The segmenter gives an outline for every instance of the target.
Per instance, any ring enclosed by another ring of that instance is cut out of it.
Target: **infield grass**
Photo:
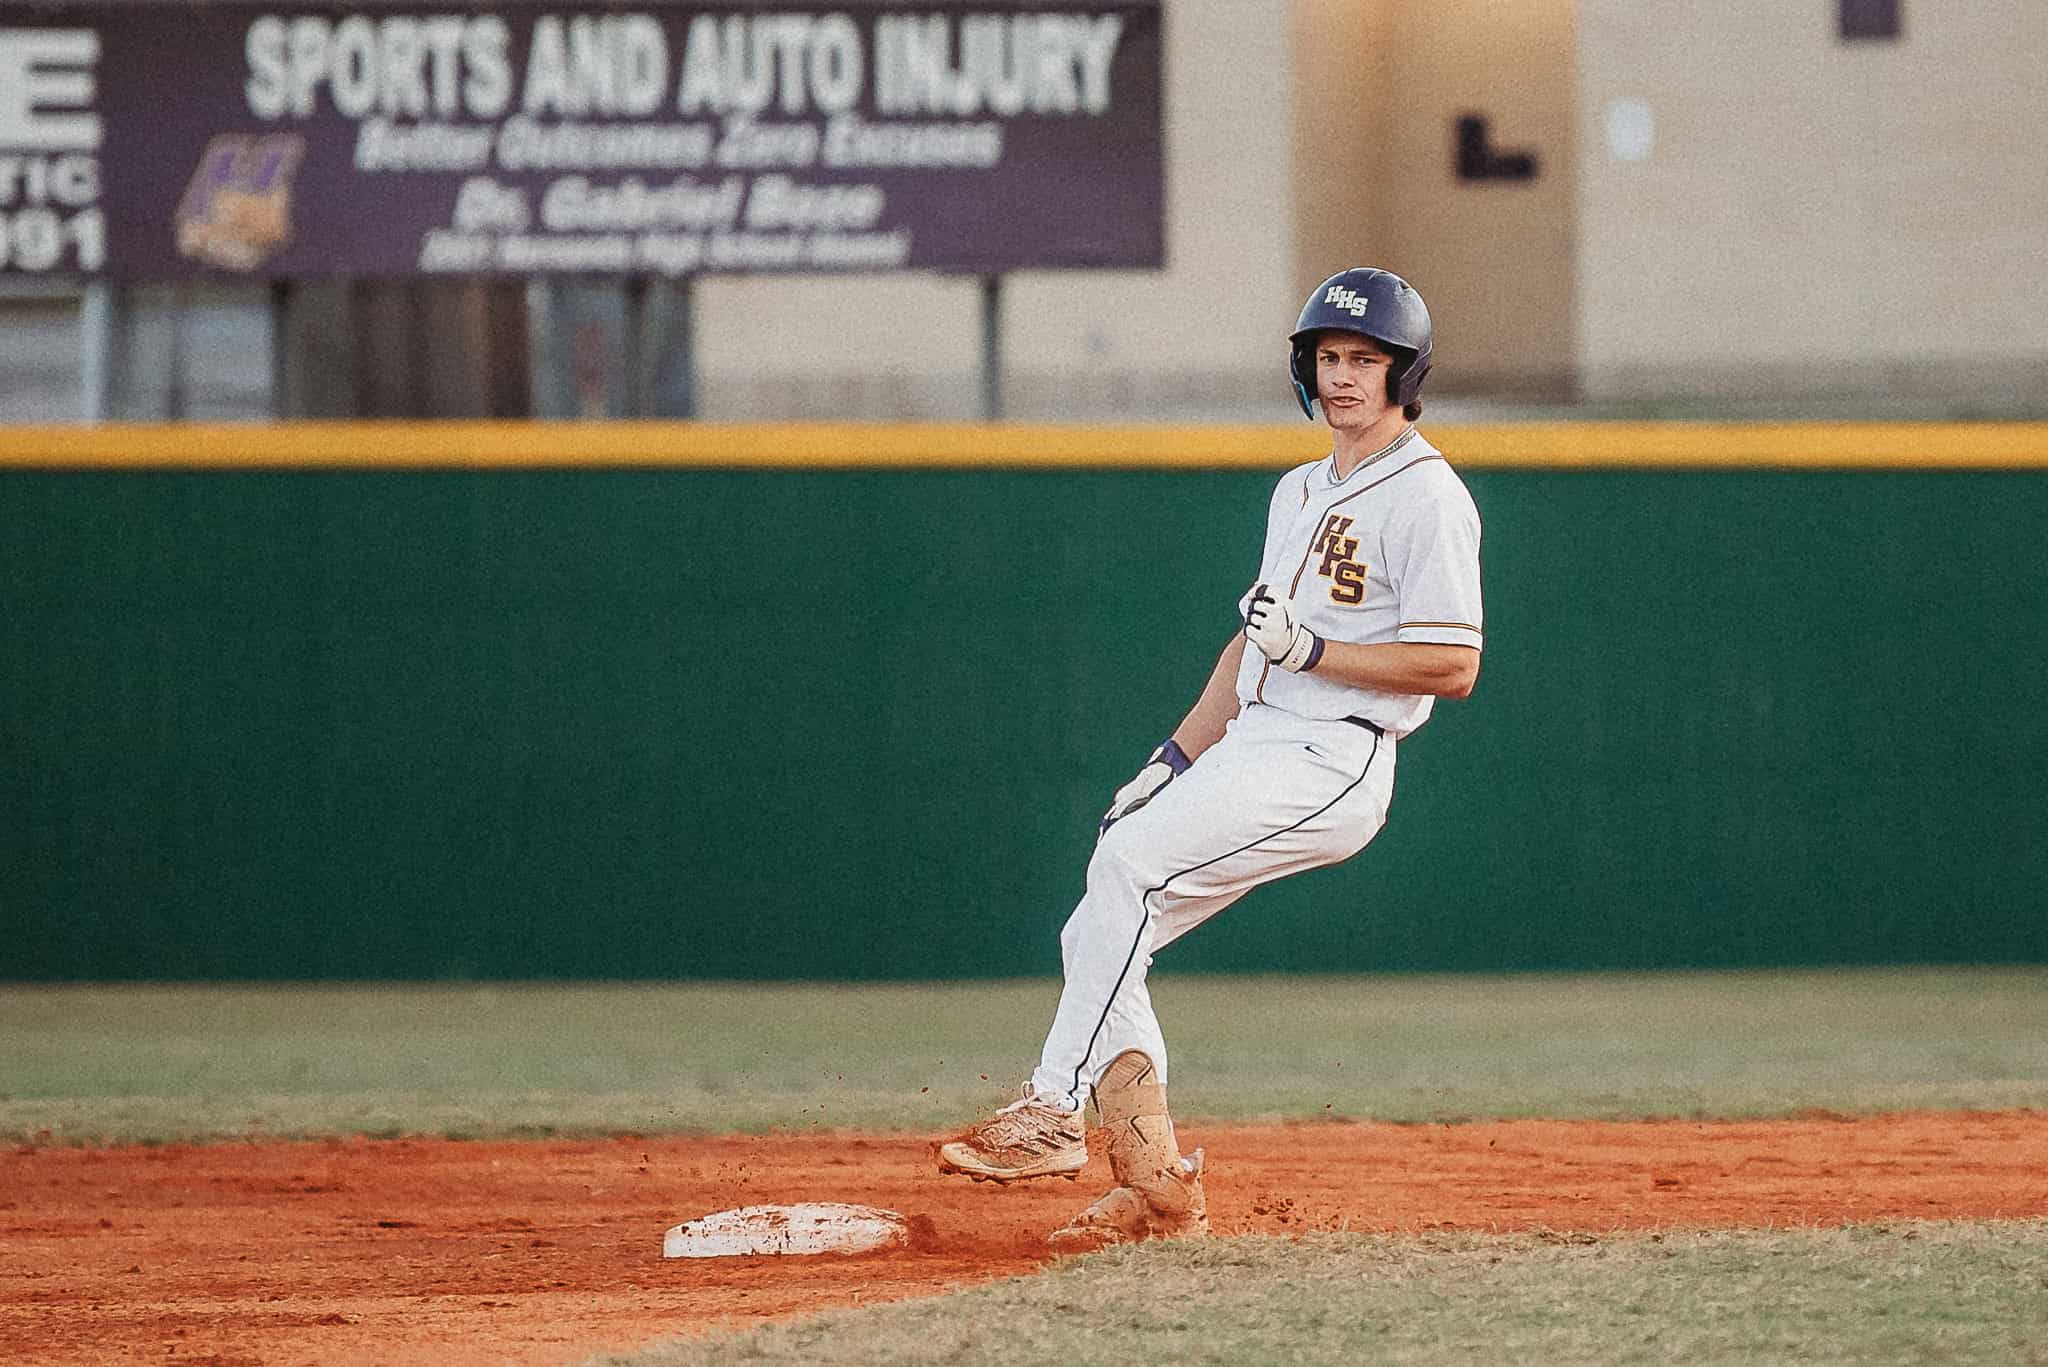
[[[694,1367],[698,1364],[999,1364],[1054,1361],[1065,1367],[1127,1367],[1132,1361],[1197,1364],[1503,1363],[1642,1364],[2048,1363],[2048,1221],[1972,1223],[1906,1222],[1824,1229],[1595,1235],[1313,1236],[1154,1243],[1061,1262],[1050,1271],[933,1299],[823,1314],[727,1337],[680,1341],[592,1361],[613,1367]]]
[[[835,1128],[929,1132],[948,1128],[1009,1097],[1034,1062],[1058,984],[1015,981],[932,985],[565,985],[0,987],[0,1137],[13,1142],[159,1142],[223,1137],[434,1134],[479,1137]],[[1771,1116],[1820,1109],[1844,1112],[2048,1106],[2048,967],[1701,974],[1480,977],[1154,977],[1153,994],[1171,1040],[1176,1113],[1210,1122],[1319,1117],[1415,1121],[1521,1116],[1595,1118]]]

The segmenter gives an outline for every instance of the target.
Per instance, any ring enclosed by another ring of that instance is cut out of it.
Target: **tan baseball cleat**
[[[1089,1252],[1119,1244],[1138,1241],[1149,1236],[1151,1222],[1145,1200],[1130,1188],[1118,1185],[1048,1236],[1048,1242],[1054,1251],[1065,1254]]]
[[[1028,1095],[956,1137],[937,1146],[934,1155],[940,1172],[963,1174],[977,1181],[993,1181],[1000,1184],[1059,1176],[1076,1180],[1088,1161],[1085,1126],[1081,1112],[1069,1112],[1050,1101]]]
[[[1180,1163],[1180,1176],[1175,1179],[1184,1186],[1186,1199],[1175,1214],[1166,1213],[1144,1195],[1129,1186],[1115,1187],[1047,1237],[1052,1250],[1064,1254],[1081,1253],[1151,1238],[1206,1237],[1210,1231],[1201,1179],[1205,1154],[1199,1149]]]
[[[1184,1159],[1179,1150],[1162,1083],[1152,1060],[1140,1050],[1126,1050],[1113,1059],[1097,1083],[1094,1098],[1103,1122],[1104,1140],[1114,1178],[1120,1186],[1131,1188],[1143,1199],[1155,1223],[1155,1234],[1207,1228],[1205,1202],[1200,1180],[1202,1161],[1200,1150],[1190,1159]]]

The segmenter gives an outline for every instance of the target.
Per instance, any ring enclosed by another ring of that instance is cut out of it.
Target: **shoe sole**
[[[1061,1254],[1082,1254],[1094,1252],[1134,1241],[1132,1237],[1113,1229],[1087,1226],[1083,1227],[1064,1227],[1049,1234],[1046,1242],[1053,1252]]]
[[[1108,1247],[1157,1239],[1205,1239],[1211,1236],[1211,1228],[1205,1213],[1176,1226],[1160,1227],[1155,1218],[1142,1230],[1130,1230],[1109,1222],[1070,1224],[1052,1231],[1047,1238],[1048,1245],[1058,1253],[1079,1253],[1096,1251]]]
[[[1065,1155],[1058,1155],[1026,1168],[998,1169],[979,1161],[972,1152],[957,1144],[945,1144],[936,1150],[936,1164],[942,1174],[964,1175],[976,1182],[993,1182],[1000,1185],[1056,1177],[1077,1181],[1086,1164],[1087,1156],[1085,1148],[1080,1149],[1078,1159]]]

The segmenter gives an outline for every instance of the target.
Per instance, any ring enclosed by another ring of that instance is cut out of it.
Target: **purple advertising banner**
[[[774,5],[414,7],[375,0],[358,7],[84,2],[12,8],[0,21],[0,271],[135,280],[589,273],[675,277],[707,272],[946,270],[987,274],[1027,268],[1148,268],[1163,264],[1160,11],[1153,3],[851,3],[836,9]]]

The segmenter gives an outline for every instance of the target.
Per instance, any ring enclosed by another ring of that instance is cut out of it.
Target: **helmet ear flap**
[[[1314,338],[1310,337],[1293,342],[1290,354],[1290,372],[1296,397],[1305,417],[1313,420],[1315,415],[1313,405],[1317,398]]]
[[[1399,364],[1390,368],[1388,380],[1389,397],[1394,403],[1405,406],[1415,401],[1431,368],[1431,355],[1428,349],[1420,352],[1404,349],[1400,353]]]
[[[1403,373],[1402,393],[1397,398],[1405,405],[1419,399],[1419,392],[1431,367],[1431,356],[1425,352],[1409,364]]]
[[[1417,365],[1417,353],[1411,348],[1388,346],[1392,360],[1386,371],[1386,394],[1389,401],[1398,404],[1405,404],[1412,395],[1408,382]],[[1421,376],[1416,374],[1413,388],[1419,388]]]

